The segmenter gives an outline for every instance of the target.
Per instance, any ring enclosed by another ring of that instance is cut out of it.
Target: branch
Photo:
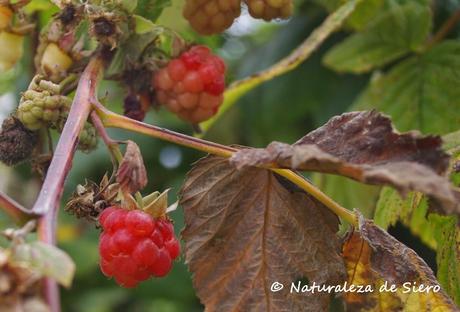
[[[111,155],[112,161],[114,168],[117,168],[119,164],[122,160],[123,156],[120,151],[118,142],[110,138],[101,120],[96,112],[92,111],[90,116],[93,124],[98,134],[102,139],[109,151]],[[100,102],[95,102],[98,103]]]
[[[101,105],[97,104],[95,108],[105,127],[113,127],[133,131],[180,145],[198,150],[208,153],[227,158],[231,157],[238,149],[230,147],[189,136],[169,130],[140,122],[124,116],[109,111]],[[286,178],[297,185],[309,194],[327,207],[338,216],[351,224],[357,226],[357,221],[356,217],[353,213],[334,201],[315,186],[300,175],[288,169],[270,168],[266,168]]]
[[[91,110],[91,104],[96,96],[98,82],[101,77],[103,65],[103,61],[100,57],[91,59],[85,70],[81,76],[75,96],[66,122],[58,143],[44,182],[36,202],[32,209],[32,212],[42,216],[39,221],[38,228],[38,236],[41,241],[51,244],[55,244],[56,240],[55,236],[58,210],[60,206],[60,201],[62,194],[65,180],[71,167],[71,165],[78,142],[79,135],[82,130]],[[54,280],[47,278],[44,281],[44,291],[47,302],[52,312],[60,312],[60,302],[58,286]]]
[[[460,10],[457,10],[454,14],[449,17],[440,28],[433,37],[428,44],[428,48],[439,42],[447,36],[450,32],[457,24],[460,20]]]
[[[27,209],[21,205],[4,193],[0,191],[0,206],[9,216],[13,218],[15,222],[21,224],[26,222],[32,218],[34,217],[30,210]]]
[[[64,181],[70,169],[72,161],[78,142],[79,135],[87,120],[91,109],[91,104],[94,100],[98,83],[103,65],[103,61],[99,58],[93,58],[90,62],[82,75],[66,122],[47,173],[44,183],[37,200],[31,211],[42,216],[49,211],[59,207],[59,202],[62,195]]]

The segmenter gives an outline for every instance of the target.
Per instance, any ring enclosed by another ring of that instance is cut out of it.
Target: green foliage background
[[[460,128],[460,30],[458,26],[449,33],[449,40],[431,47],[428,43],[431,35],[460,5],[456,0],[441,1],[371,0],[363,2],[347,22],[344,30],[335,34],[305,62],[291,72],[261,85],[242,97],[206,134],[207,139],[226,144],[240,144],[263,148],[273,140],[291,143],[322,124],[331,117],[348,110],[377,108],[391,115],[400,130],[417,129],[425,133],[446,134]],[[84,222],[77,221],[66,213],[60,213],[59,245],[75,260],[77,267],[76,277],[71,289],[62,291],[64,311],[87,312],[122,311],[147,311],[164,312],[199,311],[203,309],[194,293],[190,275],[182,259],[176,263],[171,274],[162,279],[149,280],[133,290],[122,289],[99,272],[97,246],[98,230]],[[328,13],[346,1],[334,0],[296,1],[296,15],[287,22],[263,23],[256,29],[242,35],[224,35],[207,38],[199,37],[190,30],[181,15],[182,0],[177,0],[163,14],[157,22],[174,28],[191,40],[207,44],[227,60],[229,67],[229,81],[243,78],[268,67],[289,54],[324,20]],[[456,259],[455,250],[449,249],[455,243],[456,223],[451,218],[434,215],[426,218],[426,204],[422,198],[418,207],[420,216],[412,212],[392,190],[383,189],[376,215],[378,225],[386,227],[403,224],[391,233],[417,250],[433,267],[440,266],[440,280],[459,275],[445,264]],[[141,148],[149,174],[148,191],[172,188],[170,200],[174,200],[189,166],[203,154],[146,137],[111,129],[110,134],[115,138],[135,140]],[[380,190],[376,187],[360,185],[342,178],[314,174],[313,179],[327,194],[348,208],[360,208],[366,216],[373,217]],[[97,150],[89,155],[78,153],[66,185],[64,199],[68,198],[77,184],[84,183],[84,178],[98,181],[112,167],[104,146],[100,144]],[[148,114],[147,122],[190,134],[192,129],[167,112],[162,111]],[[101,95],[107,94],[104,100],[114,111],[121,112],[122,91],[110,82],[101,87]],[[18,76],[13,72],[1,77],[1,90],[23,90],[30,77]],[[159,155],[172,155],[182,158],[176,168],[167,168]],[[182,213],[180,209],[172,213],[178,235],[183,225]],[[14,170],[23,180],[31,177],[28,165],[21,165]],[[420,225],[438,224],[437,230],[422,234]],[[449,292],[459,301],[459,290],[453,285]],[[440,245],[445,255],[438,254],[437,265],[434,250]],[[22,189],[12,193],[20,200]],[[40,13],[44,21],[50,14]],[[2,228],[6,226],[7,219],[3,218]],[[44,1],[34,1],[38,7]],[[410,211],[402,217],[401,212]]]

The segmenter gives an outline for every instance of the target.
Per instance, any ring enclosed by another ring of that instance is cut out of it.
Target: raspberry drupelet
[[[208,119],[217,113],[219,107],[223,101],[223,93],[225,89],[225,75],[226,67],[224,62],[217,56],[212,54],[209,48],[201,45],[196,45],[181,54],[179,58],[174,59],[169,62],[167,66],[158,71],[153,78],[153,85],[155,90],[158,103],[163,105],[169,110],[177,115],[184,120],[196,124]]]
[[[103,274],[108,277],[113,277],[119,285],[128,288],[135,287],[138,283],[146,280],[151,277],[162,277],[168,274],[172,267],[172,263],[178,256],[180,252],[180,245],[174,234],[173,224],[166,217],[156,219],[141,210],[126,210],[115,205],[104,210],[99,217],[99,222],[103,230],[100,237],[99,248],[100,258],[100,267]]]

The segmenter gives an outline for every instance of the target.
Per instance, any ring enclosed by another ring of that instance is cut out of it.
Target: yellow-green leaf
[[[12,257],[12,261],[25,267],[38,272],[44,276],[52,278],[65,287],[70,287],[75,271],[75,265],[71,258],[66,253],[54,246],[38,241],[30,243],[20,244],[15,247]]]

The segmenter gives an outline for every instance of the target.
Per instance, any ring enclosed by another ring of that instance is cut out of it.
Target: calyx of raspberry
[[[211,53],[210,49],[201,45],[197,45],[184,52],[177,58],[170,61],[168,65],[160,70],[154,75],[153,84],[159,104],[163,104],[167,109],[179,116],[183,120],[196,124],[206,120],[215,115],[223,101],[223,93],[225,89],[225,75],[226,67],[221,58]]]

